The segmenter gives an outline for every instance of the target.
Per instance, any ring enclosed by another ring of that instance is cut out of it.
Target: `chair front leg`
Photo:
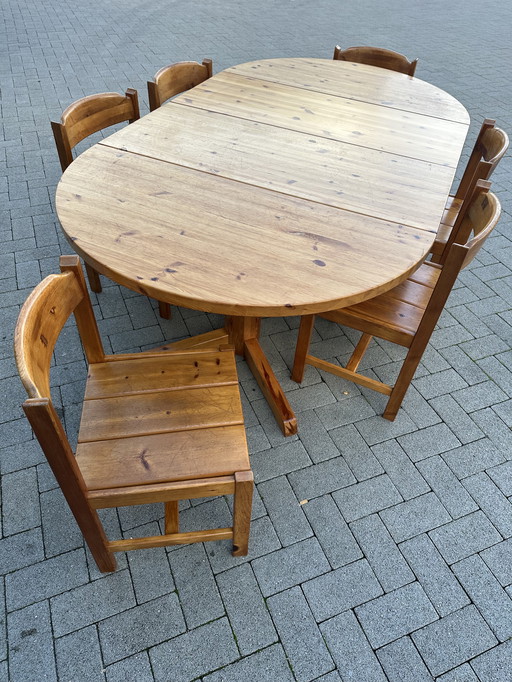
[[[312,333],[314,328],[315,315],[308,315],[301,318],[293,366],[291,376],[292,379],[298,383],[302,382],[304,374],[307,356],[311,340]]]
[[[253,478],[253,473],[250,471],[235,472],[235,486],[234,499],[233,522],[233,556],[243,556],[247,555],[250,529],[251,514],[254,483]]]
[[[100,293],[102,291],[102,287],[99,275],[97,271],[91,266],[87,263],[85,263],[85,266],[91,290],[96,293]]]

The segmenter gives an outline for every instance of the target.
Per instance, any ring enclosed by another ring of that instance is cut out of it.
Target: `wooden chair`
[[[62,256],[60,262],[61,274],[51,275],[36,287],[21,310],[15,333],[15,354],[19,372],[28,395],[23,408],[100,570],[113,571],[116,567],[114,552],[134,549],[233,538],[233,555],[245,555],[248,549],[253,483],[248,454],[233,350],[228,346],[195,350],[116,355],[105,355],[78,256]],[[54,346],[64,324],[73,311],[89,365],[77,448],[74,454],[50,397],[49,371]],[[108,541],[96,509],[156,502],[165,502],[165,533],[158,536]],[[233,527],[179,533],[178,500],[234,493]]]
[[[92,134],[116,124],[126,121],[132,123],[140,118],[137,90],[129,88],[124,95],[116,93],[102,93],[84,97],[71,104],[63,113],[59,122],[52,121],[51,125],[63,173],[73,161],[73,148],[84,139]],[[85,263],[87,274],[91,289],[94,293],[99,293],[103,290],[98,272],[90,264]],[[170,319],[170,307],[168,303],[159,302],[159,311],[162,318]]]
[[[362,335],[346,367],[341,367],[308,354],[315,315],[305,316],[301,321],[291,379],[301,383],[306,363],[389,396],[383,416],[390,421],[394,420],[451,290],[461,269],[471,261],[499,220],[501,209],[498,199],[489,191],[489,183],[480,181],[476,186],[457,235],[453,235],[454,242],[448,245],[443,265],[426,262],[409,278],[391,290],[368,301],[341,309],[321,314],[324,318],[360,331]],[[396,381],[392,386],[365,376],[356,371],[373,336],[378,337],[409,348]],[[457,243],[456,238],[465,243]]]
[[[509,141],[507,134],[500,128],[495,127],[495,120],[485,119],[483,123],[460,182],[455,194],[450,196],[447,202],[445,210],[432,250],[432,262],[440,262],[440,259],[453,228],[456,224],[459,214],[464,212],[462,208],[464,201],[468,201],[478,180],[488,180],[497,165],[508,149]]]
[[[333,59],[338,60],[359,63],[384,68],[406,74],[413,77],[419,60],[409,61],[407,57],[397,52],[382,48],[367,46],[350,47],[342,50],[340,46],[336,45],[334,51]]]
[[[192,61],[175,63],[162,68],[154,75],[154,82],[148,81],[147,85],[148,89],[150,111],[153,111],[161,106],[168,99],[201,83],[212,76],[212,59],[204,59],[202,64]]]

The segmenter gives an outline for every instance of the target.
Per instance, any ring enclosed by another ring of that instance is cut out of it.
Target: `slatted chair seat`
[[[306,363],[368,388],[389,396],[383,416],[390,420],[394,420],[458,274],[474,257],[499,220],[501,210],[499,202],[489,190],[490,183],[478,180],[471,196],[448,239],[441,257],[441,264],[428,262],[423,264],[407,279],[387,292],[361,303],[320,314],[323,318],[354,329],[362,334],[347,364],[343,367],[313,356],[308,352],[315,319],[314,315],[305,316],[301,319],[291,379],[302,382]],[[389,385],[359,373],[357,369],[371,341],[374,336],[408,348],[407,354],[394,385]]]
[[[369,46],[360,46],[343,49],[337,44],[334,49],[333,60],[345,61],[369,65],[387,69],[413,76],[417,67],[418,59],[411,61],[402,54],[388,49]]]
[[[232,538],[234,555],[247,554],[251,508],[253,479],[249,460],[233,349],[227,345],[199,349],[105,356],[78,257],[61,257],[62,274],[49,276],[36,288],[23,307],[16,330],[15,353],[21,377],[29,396],[24,409],[52,469],[100,569],[107,572],[115,569],[114,551]],[[75,315],[89,365],[77,447],[74,455],[50,398],[49,368],[54,345],[65,322],[73,311]],[[96,512],[98,508],[165,502],[165,532],[162,536],[108,541]],[[183,533],[179,531],[178,500],[225,494],[234,494],[233,527]]]

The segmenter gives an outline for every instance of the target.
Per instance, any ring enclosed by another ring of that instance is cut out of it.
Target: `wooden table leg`
[[[226,328],[228,332],[230,343],[234,344],[236,353],[244,356],[278,423],[284,435],[288,436],[297,433],[297,421],[294,413],[258,341],[260,326],[260,318],[250,317],[226,317]]]
[[[260,318],[254,317],[226,317],[225,329],[220,329],[162,346],[155,350],[182,350],[220,345],[218,343],[230,343],[234,345],[236,354],[244,356],[278,423],[284,435],[289,436],[297,433],[297,421],[294,413],[258,341],[260,326]]]

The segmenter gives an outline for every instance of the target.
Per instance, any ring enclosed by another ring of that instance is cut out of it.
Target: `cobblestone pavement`
[[[495,174],[494,188],[505,206],[502,221],[476,261],[462,274],[395,423],[381,419],[382,398],[310,368],[300,388],[287,378],[298,318],[266,320],[262,343],[299,416],[300,437],[282,438],[244,362],[239,365],[253,470],[257,481],[249,557],[233,559],[227,542],[121,554],[118,572],[102,576],[95,567],[20,409],[24,396],[12,358],[13,326],[21,303],[40,278],[58,270],[58,255],[69,250],[60,233],[52,202],[60,171],[49,124],[72,100],[96,92],[137,87],[147,113],[146,81],[161,66],[176,60],[213,57],[215,71],[243,61],[282,56],[330,57],[335,43],[383,45],[420,59],[417,75],[449,91],[467,106],[473,120],[467,144],[471,144],[484,117],[496,118],[500,127],[512,132],[511,47],[512,5],[502,0],[463,0],[259,1],[227,0],[195,3],[172,0],[84,0],[78,4],[52,0],[3,0],[0,75],[3,140],[0,144],[0,279],[2,316],[0,358],[2,513],[0,556],[0,679],[14,682],[165,681],[353,682],[472,682],[512,681],[512,350],[511,160],[506,158]],[[171,322],[161,321],[150,301],[104,280],[104,292],[94,299],[102,334],[112,351],[124,351],[210,330],[220,322],[216,316],[176,308]],[[76,430],[85,366],[73,327],[56,350],[53,377],[56,404],[62,405],[67,429]],[[110,510],[104,516],[111,535],[157,532],[161,508]],[[355,338],[335,325],[319,320],[313,345],[317,355],[345,358]],[[230,524],[228,504],[220,497],[189,506],[182,512],[186,527],[206,519],[221,526]],[[402,352],[383,342],[370,351],[366,365],[381,379],[394,373]]]

